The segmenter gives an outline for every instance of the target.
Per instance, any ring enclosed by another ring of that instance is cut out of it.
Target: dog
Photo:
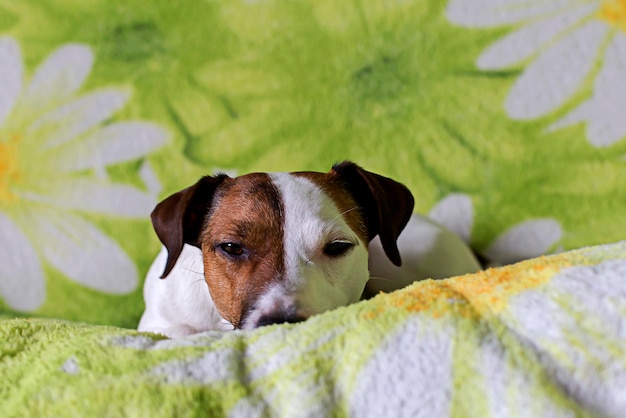
[[[424,278],[440,278],[477,271],[480,267],[471,252],[457,236],[423,217],[413,214],[414,198],[408,188],[393,180],[365,170],[352,162],[346,161],[333,166],[330,172],[254,173],[232,178],[224,174],[203,177],[194,185],[170,196],[158,204],[151,215],[154,230],[164,246],[148,271],[144,287],[145,310],[137,330],[159,333],[174,338],[211,330],[251,329],[272,324],[300,322],[316,314],[350,304],[381,291],[392,291]],[[408,261],[401,267],[403,258]]]

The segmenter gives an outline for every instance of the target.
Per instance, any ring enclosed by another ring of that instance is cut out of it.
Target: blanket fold
[[[265,327],[254,331],[211,332],[176,340],[125,329],[50,320],[20,319],[0,321],[0,412],[3,417],[32,416],[179,416],[312,417],[327,416],[384,417],[480,416],[485,417],[524,416],[626,416],[626,241],[609,245],[593,247],[445,280],[419,282],[402,290],[314,317],[303,323]]]

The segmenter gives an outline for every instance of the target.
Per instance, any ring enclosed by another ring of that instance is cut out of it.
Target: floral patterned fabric
[[[416,211],[430,215],[460,235],[492,264],[509,263],[547,253],[626,239],[626,114],[626,3],[622,0],[524,0],[296,1],[173,2],[168,0],[90,1],[0,0],[0,313],[9,316],[39,316],[134,327],[142,311],[141,280],[160,247],[147,218],[156,201],[216,170],[238,173],[257,171],[327,170],[334,162],[347,159],[407,184],[416,196]]]
[[[483,27],[504,26],[514,24],[517,28],[485,49],[478,58],[476,64],[481,70],[492,71],[504,70],[526,62],[526,67],[510,89],[504,105],[507,113],[512,119],[529,120],[538,118],[564,107],[571,102],[577,106],[548,127],[549,131],[584,122],[588,139],[594,146],[601,147],[612,145],[626,135],[626,122],[622,110],[626,104],[626,84],[623,79],[626,62],[626,3],[622,0],[612,0],[547,2],[541,5],[531,2],[508,1],[492,2],[465,0],[454,0],[448,5],[447,16],[454,23],[468,27]],[[585,88],[592,90],[586,97],[575,99],[576,94]]]
[[[0,389],[0,411],[3,417],[37,416],[212,417],[449,417],[623,417],[626,410],[626,258],[626,241],[541,258],[456,278],[419,282],[403,290],[319,315],[302,323],[263,327],[255,331],[211,332],[175,340],[118,328],[36,319],[0,321],[0,367],[3,379]]]

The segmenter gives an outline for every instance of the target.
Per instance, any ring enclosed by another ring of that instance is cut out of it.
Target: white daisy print
[[[556,219],[550,218],[532,219],[513,226],[502,233],[481,253],[489,260],[492,265],[505,265],[532,258],[560,250],[557,246],[563,235],[562,227]],[[441,200],[429,213],[430,218],[443,225],[463,239],[468,245],[470,242],[470,235],[474,220],[473,204],[470,196],[462,193],[453,193]]]
[[[138,159],[162,146],[167,140],[166,131],[153,124],[136,121],[110,123],[111,116],[124,106],[130,95],[120,88],[105,88],[77,95],[92,68],[93,55],[89,47],[77,44],[64,45],[48,56],[27,81],[23,66],[19,44],[11,37],[2,37],[0,43],[0,173],[0,296],[10,308],[21,311],[35,310],[46,300],[44,261],[76,282],[93,289],[114,294],[125,294],[137,288],[138,274],[136,267],[121,247],[81,214],[90,213],[128,218],[145,217],[154,206],[159,185],[146,162],[140,171],[140,178],[149,180],[146,192],[126,184],[113,183],[107,178],[106,169],[109,165]]]
[[[445,13],[452,23],[471,28],[516,25],[513,31],[487,48],[477,59],[477,68],[484,70],[501,70],[523,65],[527,66],[511,89],[505,102],[505,109],[511,118],[521,120],[536,119],[559,109],[581,93],[588,97],[575,109],[549,128],[556,129],[576,123],[586,123],[587,137],[595,147],[608,146],[626,137],[626,0],[557,0],[549,2],[534,0],[451,0]]]

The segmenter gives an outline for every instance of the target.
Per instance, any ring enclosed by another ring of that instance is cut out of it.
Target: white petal
[[[503,264],[508,264],[543,255],[553,248],[562,237],[563,233],[560,223],[557,220],[551,219],[537,219],[524,222],[517,225],[509,229],[496,239],[489,248],[485,251],[485,255],[490,259]]]
[[[470,236],[474,218],[473,205],[470,195],[459,193],[454,193],[447,196],[439,202],[436,206],[432,208],[429,214],[430,218],[442,225],[459,236],[468,244],[470,240]]]
[[[496,42],[480,55],[477,62],[479,68],[485,70],[494,70],[506,68],[523,61],[539,51],[548,42],[566,29],[574,25],[586,16],[590,15],[598,8],[597,4],[584,4],[571,10],[554,16],[522,27]]]
[[[103,89],[81,97],[43,116],[33,123],[27,132],[27,140],[48,148],[58,146],[73,139],[109,118],[118,110],[123,107],[129,97],[129,92],[118,89]]]
[[[623,81],[624,81],[626,69],[626,34],[618,32],[613,38],[606,51],[602,69],[596,81],[594,92],[600,95],[609,97],[611,100],[615,98],[622,98],[626,97],[626,88]]]
[[[89,47],[78,44],[67,44],[53,52],[38,68],[25,92],[20,104],[24,110],[42,112],[62,103],[75,94],[82,85],[90,72],[93,64],[93,55]]]
[[[455,407],[451,400],[452,392],[456,390],[458,347],[454,339],[459,337],[450,321],[440,321],[428,320],[420,315],[412,315],[390,328],[389,333],[374,344],[375,350],[355,374],[355,383],[350,395],[349,417],[445,417],[454,416]],[[463,360],[464,366],[470,369],[474,366],[475,353]],[[312,414],[310,416],[329,416],[325,414],[320,415]],[[481,416],[477,413],[466,415]]]
[[[0,126],[2,126],[5,119],[12,110],[21,90],[23,70],[19,46],[16,41],[8,37],[2,37],[0,41]]]
[[[597,147],[610,146],[626,136],[626,35],[618,33],[613,39],[606,51],[603,67],[596,78],[592,98],[587,101],[553,125],[548,129],[552,130],[583,121],[587,121],[587,134],[590,142]]]
[[[603,66],[596,80],[591,107],[592,111],[587,128],[587,134],[591,143],[597,147],[609,146],[626,136],[626,35],[618,33],[607,49]]]
[[[138,273],[136,267],[119,245],[100,231],[97,227],[81,218],[65,213],[58,213],[47,209],[35,227],[43,238],[39,244],[47,261],[74,281],[99,291],[115,294],[125,294],[134,290],[138,283]]]
[[[38,256],[27,238],[9,218],[0,213],[0,231],[2,231],[2,238],[0,242],[0,295],[10,308],[20,311],[31,311],[40,307],[45,299],[45,280]]]
[[[593,113],[593,108],[594,104],[592,100],[589,100],[584,102],[576,108],[571,112],[551,125],[546,129],[546,132],[551,132],[555,130],[559,129],[578,123],[582,122],[588,119],[589,115]]]
[[[87,138],[75,144],[65,147],[58,157],[59,169],[68,172],[101,167],[116,163],[130,161],[145,156],[165,144],[168,136],[165,130],[154,124],[142,122],[125,122],[111,125],[99,130]]]
[[[139,172],[140,176],[147,188],[149,193],[153,196],[159,196],[162,190],[162,186],[157,175],[153,169],[151,164],[146,160],[142,165]]]
[[[594,117],[589,122],[587,129],[587,134],[590,141],[596,147],[610,146],[626,136],[626,36],[619,33],[607,50],[606,57],[603,68],[596,81],[596,87],[594,94],[597,98],[594,102]]]
[[[575,3],[575,0],[554,0],[550,2],[542,0],[451,0],[446,9],[446,16],[453,23],[467,27],[493,27],[507,25],[537,17],[545,16],[561,9]]]
[[[624,343],[626,336],[624,305],[626,298],[626,261],[617,259],[604,261],[596,260],[589,267],[582,261],[574,262],[574,266],[562,269],[556,274],[552,274],[549,281],[539,288],[527,288],[507,300],[506,314],[501,317],[513,333],[518,344],[532,341],[529,353],[534,353],[543,372],[570,398],[597,417],[623,417],[626,410],[626,371],[624,363]],[[536,396],[530,401],[542,417],[573,416],[578,415],[569,408],[551,411],[535,402]],[[522,410],[525,406],[516,408],[509,404],[507,411]],[[507,382],[510,395],[512,387],[511,382]]]
[[[119,184],[112,184],[108,181],[82,178],[65,178],[50,184],[43,180],[38,186],[42,191],[35,191],[21,194],[21,196],[29,200],[53,205],[59,208],[70,209],[102,214],[125,217],[143,218],[148,216],[158,201],[154,195],[140,190],[132,186]]]
[[[582,83],[594,66],[601,46],[609,30],[607,25],[598,21],[592,21],[576,30],[540,55],[517,80],[506,101],[505,108],[511,117],[517,119],[533,119],[544,115],[558,108],[563,104],[582,87]]]

